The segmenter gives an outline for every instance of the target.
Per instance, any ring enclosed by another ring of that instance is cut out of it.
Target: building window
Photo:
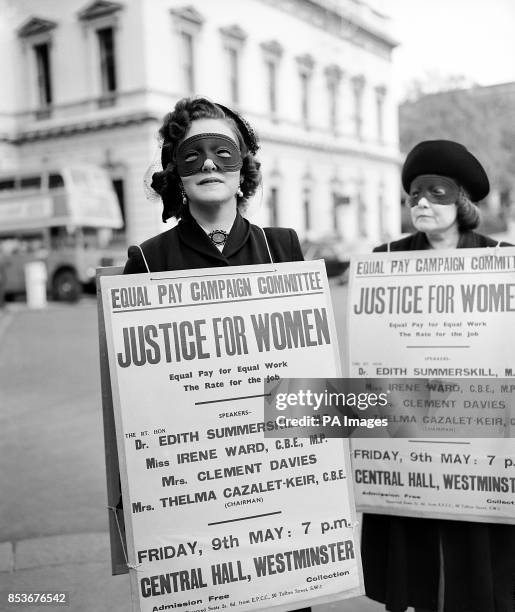
[[[304,188],[303,193],[303,200],[304,222],[304,226],[306,233],[310,230],[312,225],[311,222],[311,188]]]
[[[357,198],[357,205],[358,227],[359,235],[365,238],[368,236],[367,215],[367,211],[365,201],[363,195],[363,188],[361,185],[358,189]]]
[[[332,207],[332,213],[333,227],[336,234],[341,235],[342,233],[342,210],[351,203],[351,199],[343,190],[341,182],[338,178],[331,179]]]
[[[271,114],[274,115],[277,113],[277,65],[275,61],[270,60],[266,62],[267,79],[268,89],[268,109]]]
[[[227,50],[229,73],[229,78],[230,96],[232,104],[239,104],[239,55],[237,50],[233,47],[228,47]]]
[[[119,202],[120,209],[124,225],[125,227],[126,219],[125,200],[124,181],[120,177],[116,179],[112,179],[112,184]]]
[[[355,135],[357,139],[361,140],[363,136],[362,130],[363,124],[363,93],[365,82],[365,78],[361,75],[353,77],[352,81],[354,102],[354,115]]]
[[[278,187],[271,187],[269,193],[268,204],[270,224],[272,226],[278,226],[279,221],[278,216]]]
[[[78,13],[79,20],[83,23],[84,31],[88,40],[89,52],[93,60],[92,65],[98,65],[98,73],[91,75],[92,80],[91,87],[98,97],[98,104],[100,108],[114,105],[116,101],[116,94],[119,88],[118,75],[118,65],[116,49],[116,33],[122,18],[124,5],[121,3],[104,0],[102,1],[94,1]]]
[[[299,71],[300,83],[301,119],[306,128],[309,127],[310,119],[310,97],[311,81],[314,65],[314,61],[311,55],[307,54],[296,58]]]
[[[126,231],[126,214],[125,195],[124,180],[120,178],[112,179],[112,184],[116,194],[120,208],[121,216],[122,214],[123,225],[121,228],[113,230],[113,235],[114,241],[119,242],[123,241],[125,239]]]
[[[115,93],[117,88],[116,71],[114,36],[114,28],[108,27],[97,30],[97,34],[99,46],[100,69],[101,83],[101,92],[103,97],[110,97]]]
[[[49,118],[51,111],[51,106],[54,102],[52,66],[51,55],[53,30],[57,27],[57,23],[37,17],[30,17],[18,30],[18,36],[23,42],[23,50],[28,60],[25,70],[30,77],[30,82],[27,94],[30,104],[36,107],[35,115],[37,119]]]
[[[337,131],[338,121],[338,87],[334,82],[328,84],[329,111],[329,123],[330,127],[333,132]]]
[[[313,181],[313,176],[309,167],[307,167],[302,179],[301,203],[303,215],[304,227],[305,232],[308,233],[312,228],[312,198],[314,182]]]
[[[181,31],[180,35],[181,43],[181,53],[184,88],[187,93],[194,93],[195,89],[195,64],[194,41],[193,35],[189,32],[185,31]]]
[[[188,94],[195,94],[196,84],[196,52],[199,33],[204,20],[203,16],[192,6],[186,6],[184,7],[170,10],[175,24],[175,36],[178,41],[178,48],[175,53],[172,61],[176,62],[178,52],[181,70],[181,74],[183,91]]]
[[[376,96],[377,137],[379,143],[384,143],[384,104],[386,93],[386,88],[383,86],[379,86],[375,88]]]
[[[229,96],[232,104],[237,105],[240,103],[240,60],[242,51],[247,35],[245,31],[240,26],[236,25],[220,28],[223,43],[227,60],[227,71],[229,79]]]
[[[301,90],[301,97],[300,95],[301,102],[301,116],[302,122],[306,125],[310,124],[309,123],[309,76],[304,73],[300,74]]]
[[[267,85],[267,94],[268,112],[272,115],[272,119],[276,119],[279,110],[278,105],[278,73],[279,65],[283,52],[283,47],[276,41],[272,40],[261,44],[264,57]]]
[[[337,65],[331,65],[326,68],[325,72],[327,81],[329,125],[332,132],[337,134],[339,125],[339,111],[338,113],[339,102],[340,84],[343,72]]]
[[[39,106],[43,108],[52,105],[52,100],[51,69],[50,62],[50,47],[49,43],[35,44],[34,49],[36,64]]]
[[[333,191],[332,194],[332,222],[334,233],[338,235],[340,234],[339,215],[338,193]]]

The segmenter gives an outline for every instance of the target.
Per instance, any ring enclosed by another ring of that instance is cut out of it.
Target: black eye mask
[[[447,205],[455,204],[459,195],[460,189],[454,180],[447,177],[436,175],[420,175],[412,181],[407,201],[409,206],[413,207],[417,205],[421,198],[425,196],[428,201],[434,204]]]
[[[223,172],[235,172],[241,169],[242,165],[242,160],[240,151],[235,141],[231,138],[225,135],[217,133],[202,133],[188,138],[180,144],[177,150],[176,157],[177,169],[179,176],[186,176],[193,175],[202,171],[203,165],[208,158],[214,163],[218,171]]]

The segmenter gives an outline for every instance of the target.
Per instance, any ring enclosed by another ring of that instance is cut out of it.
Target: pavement
[[[7,304],[0,312],[0,384],[2,409],[0,413],[0,447],[2,451],[2,467],[0,474],[0,611],[27,611],[61,609],[53,605],[7,604],[8,592],[69,592],[69,609],[76,612],[125,612],[131,609],[128,575],[111,577],[106,501],[103,439],[97,341],[96,305],[93,298],[87,297],[75,305],[51,304],[44,310],[30,310],[22,303]],[[314,612],[379,612],[385,608],[363,596],[314,608]],[[341,305],[345,288],[333,286],[333,298]],[[334,309],[338,327],[343,327],[343,310]]]

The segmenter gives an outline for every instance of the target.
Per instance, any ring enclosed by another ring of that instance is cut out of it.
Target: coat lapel
[[[223,257],[229,258],[238,252],[245,244],[249,238],[250,232],[250,223],[238,213],[237,214],[227,240],[223,253]]]
[[[178,228],[178,234],[180,240],[186,248],[197,252],[203,257],[220,262],[227,263],[227,259],[213,244],[204,231],[190,214],[186,213],[179,223]]]
[[[222,253],[215,247],[204,231],[190,214],[186,213],[182,218],[177,227],[179,240],[179,247],[183,256],[183,260],[191,263],[191,258],[188,251],[197,257],[204,267],[230,265],[237,265],[242,263],[238,255],[246,245],[253,242],[250,222],[237,213],[226,244]],[[259,260],[257,252],[251,259]],[[264,261],[269,260],[266,254]]]

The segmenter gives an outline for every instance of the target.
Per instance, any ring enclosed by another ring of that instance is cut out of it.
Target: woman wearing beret
[[[515,581],[515,527],[507,525],[368,514],[363,517],[362,554],[366,592],[369,597],[385,604],[387,611],[402,612],[412,605],[417,612],[513,612]],[[402,172],[402,180],[416,233],[397,241],[377,247],[375,252],[460,248],[495,247],[499,243],[473,231],[479,223],[479,212],[475,204],[489,193],[489,180],[479,161],[463,145],[447,140],[422,141],[408,154]],[[501,242],[498,246],[511,246]]]
[[[125,274],[295,261],[303,261],[303,256],[295,230],[282,228],[261,228],[244,219],[240,213],[261,182],[260,165],[254,155],[258,149],[257,137],[248,123],[239,115],[226,107],[203,98],[185,98],[178,101],[173,111],[165,116],[160,131],[163,142],[161,155],[162,171],[152,174],[152,187],[161,197],[163,204],[163,223],[169,218],[177,219],[178,223],[175,227],[136,246],[129,247],[129,257],[124,270]],[[304,608],[293,612],[310,612],[311,608]]]

